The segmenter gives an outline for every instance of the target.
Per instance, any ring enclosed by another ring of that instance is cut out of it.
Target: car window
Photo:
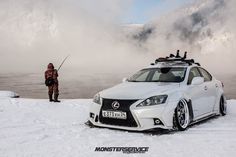
[[[193,68],[190,70],[187,84],[191,84],[192,81],[194,77],[201,77],[201,75],[199,71],[195,66],[194,68]]]
[[[201,73],[204,78],[205,83],[207,81],[211,81],[212,80],[212,76],[208,73],[210,72],[208,72],[204,69],[203,68],[199,68],[199,69]]]
[[[149,73],[149,71],[140,71],[133,76],[135,79],[136,77],[136,81],[145,82],[148,77]]]
[[[155,72],[152,79],[154,80],[158,80],[161,74],[162,73],[156,72]]]
[[[162,68],[156,68],[144,69],[138,72],[132,76],[129,80],[131,82],[174,82],[178,83],[183,81],[185,77],[186,68],[182,67],[164,67]]]

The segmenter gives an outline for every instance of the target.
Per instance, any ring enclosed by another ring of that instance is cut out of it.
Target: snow
[[[91,100],[87,99],[73,100],[64,100],[60,103],[49,103],[48,100],[25,99],[21,98],[16,99],[10,98],[0,98],[0,156],[3,157],[86,157],[94,156],[98,157],[109,156],[140,156],[167,157],[171,156],[184,157],[210,157],[227,157],[234,156],[236,152],[236,100],[228,100],[228,114],[223,117],[217,117],[192,126],[187,130],[183,132],[155,132],[151,133],[135,132],[131,132],[101,128],[91,128],[84,124],[88,120],[89,105]],[[94,152],[95,147],[105,147],[107,146],[115,147],[119,146],[123,147],[127,146],[136,147],[149,147],[149,151],[144,154],[124,154],[121,152]]]
[[[20,96],[16,93],[11,91],[0,91],[0,98],[4,98],[8,97],[13,98],[19,97]]]

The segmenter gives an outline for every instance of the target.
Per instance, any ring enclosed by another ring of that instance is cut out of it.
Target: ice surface
[[[94,156],[98,157],[109,156],[142,156],[165,157],[173,156],[182,157],[204,157],[215,156],[228,157],[235,156],[236,152],[236,100],[228,100],[228,113],[226,116],[213,118],[202,123],[192,126],[184,132],[152,133],[145,133],[121,131],[102,128],[90,128],[84,124],[88,118],[89,103],[92,101],[88,99],[72,100],[63,100],[62,103],[49,103],[48,100],[2,98],[0,101],[0,157],[56,157],[89,157]],[[140,147],[139,146],[149,147],[149,151],[144,154],[132,154],[128,155],[120,152],[94,152],[95,147],[104,147],[109,146],[115,147],[120,146]]]

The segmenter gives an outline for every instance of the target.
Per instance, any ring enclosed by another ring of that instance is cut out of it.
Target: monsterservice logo
[[[125,154],[129,154],[140,153],[144,153],[148,152],[149,147],[96,147],[95,150],[95,152],[121,152]]]

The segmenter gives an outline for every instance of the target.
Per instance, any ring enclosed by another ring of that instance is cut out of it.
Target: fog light
[[[156,118],[152,119],[154,120],[154,125],[163,125],[163,124],[160,119]]]

